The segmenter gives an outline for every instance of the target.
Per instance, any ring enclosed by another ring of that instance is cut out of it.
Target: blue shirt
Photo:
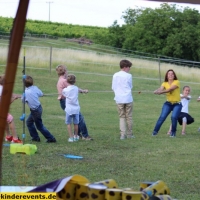
[[[35,109],[39,107],[40,105],[39,97],[42,97],[43,95],[42,91],[36,86],[32,85],[34,86],[27,87],[25,90],[25,102],[28,104],[29,108],[34,110]],[[22,96],[22,102],[24,102],[24,98]]]

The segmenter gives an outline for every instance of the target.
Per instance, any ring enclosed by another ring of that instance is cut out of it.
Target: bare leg
[[[72,130],[71,125],[72,124],[68,124],[67,127],[70,139],[71,138],[73,138]]]
[[[11,135],[10,133],[8,124],[6,124],[6,129],[5,130],[7,138],[8,137],[12,136]]]
[[[182,135],[185,135],[186,123],[187,122],[183,122],[182,125]]]
[[[9,128],[11,132],[14,139],[18,139],[18,138],[15,127],[14,121],[11,121],[9,124]]]
[[[74,124],[74,134],[76,138],[78,135],[78,124]]]
[[[170,135],[171,135],[171,132],[172,128],[170,124],[169,130],[167,134]]]

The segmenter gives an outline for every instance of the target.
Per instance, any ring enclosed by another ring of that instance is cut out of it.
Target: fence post
[[[52,62],[52,45],[50,48],[50,73],[51,75]]]
[[[160,83],[161,85],[161,76],[160,63],[160,57],[158,57],[159,70],[159,73]]]

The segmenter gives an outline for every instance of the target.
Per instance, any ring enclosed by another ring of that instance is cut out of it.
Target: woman
[[[165,120],[172,110],[171,120],[172,128],[170,137],[174,137],[176,136],[177,120],[182,108],[181,100],[180,95],[180,83],[175,73],[172,69],[170,69],[166,72],[165,76],[165,80],[162,84],[161,87],[154,91],[154,94],[158,94],[158,95],[166,93],[166,96],[167,100],[163,105],[161,113],[159,118],[155,126],[152,136],[156,136],[162,125]]]

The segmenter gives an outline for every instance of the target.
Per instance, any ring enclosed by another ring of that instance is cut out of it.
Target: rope
[[[103,90],[92,90],[87,93],[111,93],[112,92],[113,94],[113,91]],[[140,94],[143,93],[147,93],[154,94],[153,91],[146,90],[143,90],[139,91],[132,91],[132,93],[136,93]],[[45,97],[46,96],[56,96],[60,94],[57,93],[48,93],[50,94],[46,94],[42,95]],[[200,96],[197,97],[193,97],[194,100],[196,98],[196,99],[200,99]],[[81,93],[84,94],[88,94],[86,93]]]
[[[109,90],[111,91],[107,90],[91,90],[90,92],[90,89],[88,93],[108,93],[112,92],[113,94],[113,91]],[[137,94],[144,93],[152,93],[153,95],[153,91],[144,90],[142,91],[132,91],[132,93],[139,93]],[[57,93],[48,93],[46,94],[42,95],[44,96],[55,96],[60,94]],[[88,94],[86,93],[81,93],[84,94]]]

